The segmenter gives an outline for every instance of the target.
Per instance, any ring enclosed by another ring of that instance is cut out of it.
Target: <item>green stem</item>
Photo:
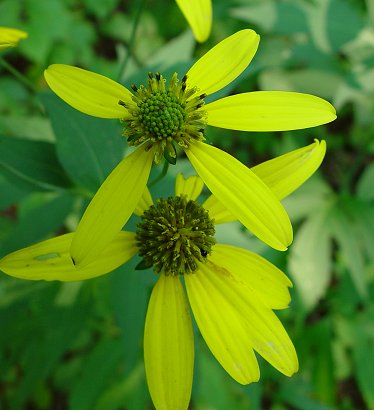
[[[163,178],[164,178],[167,173],[169,165],[169,162],[165,160],[163,168],[159,175],[152,181],[147,185],[150,187],[154,185],[158,182]]]
[[[125,57],[120,65],[120,67],[118,75],[118,80],[119,82],[122,78],[128,64],[130,57],[133,53],[134,44],[136,35],[136,33],[139,23],[141,14],[147,0],[142,0],[136,12],[135,18],[127,49],[127,53]]]
[[[11,65],[4,60],[4,59],[0,57],[0,66],[4,68],[6,70],[11,74],[24,85],[33,92],[37,92],[33,84],[21,73]]]

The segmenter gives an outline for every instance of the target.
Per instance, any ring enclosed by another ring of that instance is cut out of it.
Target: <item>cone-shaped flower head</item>
[[[23,39],[27,38],[28,34],[25,32],[21,30],[13,28],[4,27],[0,27],[0,50],[5,48],[17,46],[19,41]]]
[[[212,20],[212,0],[175,0],[184,15],[191,28],[196,40],[199,42],[204,42],[209,36],[211,30]]]
[[[326,101],[312,95],[288,92],[251,92],[226,97],[208,104],[203,103],[205,96],[221,89],[235,79],[249,64],[258,48],[259,36],[252,30],[242,30],[225,39],[197,61],[181,79],[175,73],[168,82],[160,73],[149,74],[146,85],[132,86],[133,92],[106,77],[81,69],[64,65],[52,65],[45,72],[46,80],[54,92],[75,108],[89,115],[106,118],[120,118],[124,124],[124,134],[130,145],[139,148],[120,163],[103,184],[89,205],[78,228],[72,244],[71,255],[77,265],[87,264],[95,258],[115,236],[129,218],[144,191],[152,163],[159,163],[163,157],[171,163],[175,163],[177,156],[176,146],[181,147],[197,172],[209,189],[241,223],[267,244],[278,250],[285,250],[292,240],[292,228],[287,214],[271,190],[250,170],[230,155],[216,148],[204,143],[206,125],[250,131],[288,130],[311,127],[332,121],[336,117],[334,108]],[[122,198],[129,198],[125,205],[118,201]]]
[[[80,269],[71,262],[69,251],[74,233],[47,240],[10,254],[0,260],[0,270],[12,276],[23,279],[72,281],[92,278],[107,273],[124,263],[138,253],[143,258],[136,268],[152,267],[159,276],[149,301],[144,334],[144,355],[146,374],[150,393],[156,409],[174,410],[187,409],[190,399],[193,379],[194,349],[191,309],[201,333],[213,355],[232,378],[243,385],[259,380],[260,373],[254,351],[258,353],[283,374],[290,376],[298,370],[298,361],[292,342],[272,309],[285,309],[291,300],[288,290],[292,283],[281,271],[261,257],[247,250],[227,245],[215,243],[214,234],[215,219],[222,223],[225,211],[214,197],[209,197],[202,206],[196,200],[203,188],[203,181],[196,176],[185,179],[179,174],[176,183],[176,196],[158,200],[154,205],[147,189],[135,209],[141,218],[136,233],[120,231],[99,256],[93,262]],[[262,164],[257,169],[279,198],[295,189],[317,169],[325,153],[325,143],[316,143]],[[186,290],[179,279],[183,274]]]

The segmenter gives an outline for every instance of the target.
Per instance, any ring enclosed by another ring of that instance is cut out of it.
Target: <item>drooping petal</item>
[[[234,246],[217,244],[215,245],[209,258],[213,263],[226,269],[245,282],[248,287],[254,291],[259,299],[267,306],[272,309],[283,309],[289,306],[290,296],[288,289],[292,284],[286,275],[275,266],[262,257],[252,252]]]
[[[45,79],[52,90],[62,99],[67,103],[76,109],[89,115],[101,118],[119,118],[124,119],[129,118],[128,111],[122,106],[118,104],[120,100],[131,103],[131,92],[123,86],[116,82],[106,77],[77,67],[61,64],[52,64],[44,72]]]
[[[185,151],[191,163],[208,188],[242,224],[260,239],[272,247],[279,250],[286,250],[288,245],[292,242],[292,227],[286,211],[268,187],[249,169],[233,157],[222,150],[201,142],[194,142]]]
[[[218,343],[211,339],[215,332],[214,327],[224,326],[220,336],[230,338],[230,343],[226,346],[218,345],[217,350],[223,355],[234,352],[241,342],[243,332],[249,347],[253,348],[273,366],[284,374],[290,376],[298,370],[298,360],[293,344],[276,315],[269,309],[245,283],[231,271],[215,263],[209,258],[207,263],[199,269],[201,274],[186,275],[186,285],[193,312],[200,330],[209,347]],[[229,352],[223,351],[230,348]],[[235,365],[241,365],[238,361]]]
[[[0,261],[0,270],[9,275],[17,278],[31,280],[41,280],[78,281],[95,277],[102,275],[111,271],[123,264],[136,254],[137,250],[135,238],[135,234],[131,232],[119,232],[100,255],[91,263],[81,269],[77,268],[72,262],[69,251],[74,233],[67,234],[41,242],[23,249],[14,252],[4,257]]]
[[[185,275],[185,282],[189,300],[196,322],[205,341],[214,356],[231,377],[241,384],[248,384],[258,380],[260,375],[257,361],[251,346],[251,341],[243,318],[236,305],[236,295],[230,300],[225,293],[227,285],[224,278],[225,272],[217,271],[213,265],[208,263],[202,265],[196,273]]]
[[[252,168],[252,171],[267,184],[279,199],[283,199],[295,190],[311,176],[319,167],[326,153],[326,142],[315,140],[314,143],[302,148],[298,149],[264,162]]]
[[[72,242],[71,251],[71,255],[76,265],[82,267],[96,259],[99,254],[121,229],[130,217],[138,203],[144,191],[149,175],[154,154],[152,149],[148,151],[141,147],[121,161],[103,183],[89,204],[79,224]]]
[[[211,0],[176,0],[176,2],[183,13],[192,30],[195,37],[198,42],[204,42],[209,36],[211,30],[212,20],[212,7]]]
[[[185,179],[181,173],[179,173],[176,178],[175,191],[175,195],[178,196],[182,195],[186,195],[188,200],[196,200],[202,191],[204,184],[201,178],[197,176],[192,176]]]
[[[259,42],[259,36],[253,30],[247,29],[238,32],[226,38],[214,47],[198,60],[190,69],[187,74],[187,84],[190,88],[196,86],[200,93],[211,94],[221,89],[238,77],[251,61],[257,50]]]
[[[326,144],[324,140],[320,141],[316,140],[314,143],[302,148],[292,151],[288,153],[264,162],[250,169],[273,191],[277,198],[281,200],[293,192],[303,183],[314,174],[320,165],[324,157],[326,150]],[[210,217],[215,219],[216,224],[228,222],[232,221],[236,219],[228,209],[213,195],[210,195],[202,206],[209,212]]]
[[[179,277],[172,276],[161,275],[154,288],[149,303],[145,325],[144,342],[144,360],[147,380],[150,393],[156,409],[161,410],[187,410],[191,394],[193,375],[194,349],[192,323],[189,311],[189,307]]]
[[[135,214],[139,216],[141,216],[144,212],[145,210],[149,209],[149,207],[153,205],[153,202],[152,197],[149,190],[147,186],[146,186],[144,190],[143,194],[138,203],[134,211]]]
[[[258,91],[229,96],[210,103],[205,106],[208,116],[208,124],[217,127],[236,130],[251,131],[280,131],[301,129],[312,127],[331,122],[336,118],[336,113],[334,107],[329,103],[321,98],[307,94],[292,92],[270,91]]]
[[[27,33],[21,30],[13,28],[5,27],[0,27],[0,49],[17,46],[17,45],[19,41],[28,37]]]

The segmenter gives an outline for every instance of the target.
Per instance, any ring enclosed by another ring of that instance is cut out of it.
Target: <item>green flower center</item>
[[[177,98],[169,92],[163,91],[158,91],[143,101],[138,104],[139,110],[139,120],[141,121],[146,133],[153,135],[158,140],[171,138],[184,126],[185,114],[183,106],[179,102]]]
[[[186,75],[180,82],[175,72],[168,85],[162,75],[149,73],[146,88],[142,85],[138,88],[132,85],[134,92],[131,103],[119,101],[119,104],[124,106],[131,115],[130,119],[123,120],[124,126],[124,135],[128,141],[129,145],[135,146],[146,143],[148,148],[155,147],[154,163],[159,163],[163,156],[170,164],[175,164],[177,159],[176,144],[186,149],[193,140],[205,140],[204,133],[206,125],[206,113],[203,108],[205,94],[197,95],[196,87],[188,88]]]
[[[136,233],[136,238],[139,254],[143,259],[136,269],[145,269],[153,266],[155,272],[170,275],[188,274],[197,270],[199,262],[204,262],[212,247],[215,243],[214,234],[215,234],[214,223],[205,209],[195,201],[186,199],[186,196],[178,196],[159,200],[142,214]]]

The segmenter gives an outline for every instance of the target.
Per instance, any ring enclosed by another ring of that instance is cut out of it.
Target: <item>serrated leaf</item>
[[[122,159],[124,150],[125,140],[121,135],[118,123],[113,120],[95,118],[81,113],[71,107],[52,94],[42,94],[41,99],[50,117],[53,130],[56,136],[56,145],[57,155],[64,169],[71,179],[77,184],[94,193],[110,172]]]
[[[310,216],[301,226],[297,233],[289,255],[289,267],[291,275],[295,283],[295,287],[300,294],[305,307],[310,310],[314,307],[320,298],[324,295],[331,277],[331,241],[328,220],[329,209],[325,208]]]
[[[70,184],[56,157],[55,146],[51,143],[39,141],[32,141],[27,139],[15,138],[0,136],[0,170],[8,179],[17,184],[20,188],[44,190],[58,190],[66,187]]]

